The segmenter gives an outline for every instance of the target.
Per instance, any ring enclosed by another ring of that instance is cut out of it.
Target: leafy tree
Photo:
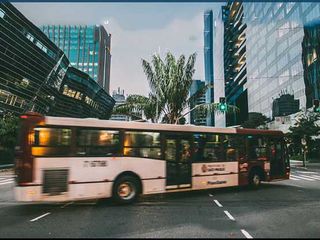
[[[16,144],[17,139],[18,121],[18,117],[15,116],[10,113],[6,113],[1,119],[0,117],[0,161],[4,161],[7,162],[13,161],[14,153],[14,148]]]
[[[306,139],[306,145],[308,148],[309,152],[309,154],[313,148],[314,150],[314,146],[315,142],[312,138],[314,136],[318,136],[320,132],[320,126],[318,121],[320,120],[320,115],[319,113],[311,112],[310,111],[306,113],[302,112],[296,116],[296,121],[294,125],[290,127],[289,126],[289,131],[291,131],[286,134],[286,136],[291,144],[296,153],[300,151],[302,148],[301,139],[304,138]]]
[[[194,66],[196,58],[196,53],[191,54],[187,61],[185,56],[181,55],[177,60],[169,51],[163,61],[158,54],[153,55],[150,63],[143,59],[142,60],[142,66],[147,78],[151,91],[148,97],[137,95],[132,95],[127,98],[127,102],[114,108],[114,113],[118,113],[132,115],[137,113],[143,113],[144,117],[151,120],[153,122],[160,122],[174,124],[183,124],[185,116],[192,111],[197,109],[206,112],[219,111],[219,103],[205,104],[199,104],[190,109],[191,103],[195,101],[196,98],[202,95],[212,86],[207,85],[200,89],[190,97],[189,94],[190,88],[192,83],[193,75],[195,71]],[[228,113],[238,111],[238,108],[228,105]]]
[[[268,120],[268,118],[264,115],[262,113],[254,112],[250,112],[248,115],[248,120],[243,123],[242,126],[244,128],[257,128],[262,125],[263,126],[265,125]]]

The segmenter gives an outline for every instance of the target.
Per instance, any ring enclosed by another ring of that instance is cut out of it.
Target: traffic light
[[[219,110],[223,112],[225,112],[227,109],[227,105],[225,101],[225,97],[220,97],[219,106]]]
[[[314,112],[320,112],[319,100],[318,99],[314,99],[313,102],[313,108]]]

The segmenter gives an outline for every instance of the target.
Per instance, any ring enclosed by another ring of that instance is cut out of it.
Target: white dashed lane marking
[[[249,239],[253,239],[253,238],[248,232],[243,229],[241,229],[241,231],[245,237]]]
[[[31,220],[29,221],[32,222],[36,221],[50,214],[50,212],[46,213],[38,217]]]

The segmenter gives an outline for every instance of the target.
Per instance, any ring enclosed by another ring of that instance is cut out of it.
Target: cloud
[[[203,74],[204,70],[203,63],[203,42],[201,38],[195,38],[190,42],[190,30],[196,35],[203,35],[203,16],[200,14],[189,20],[174,19],[170,24],[161,29],[151,30],[145,30],[131,31],[125,30],[117,23],[116,19],[110,19],[110,23],[107,30],[112,34],[111,50],[112,56],[111,79],[110,90],[116,89],[119,87],[129,94],[138,94],[147,95],[149,91],[148,82],[142,68],[141,63],[142,58],[150,62],[153,53],[159,53],[163,58],[166,52],[170,51],[178,58],[182,53],[187,57],[196,51],[197,57],[195,66],[196,72],[194,76],[195,79],[204,79]]]

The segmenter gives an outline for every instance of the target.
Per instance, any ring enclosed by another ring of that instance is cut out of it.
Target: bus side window
[[[34,139],[32,149],[32,155],[37,156],[61,156],[66,155],[67,157],[70,153],[71,139],[71,129],[66,128],[48,127],[36,127],[34,130]]]
[[[119,140],[119,131],[115,131],[102,129],[79,129],[77,139],[77,155],[98,156],[111,156],[119,154],[120,143]]]
[[[160,159],[161,157],[160,134],[159,132],[150,132],[126,131],[124,137],[124,147],[123,151],[125,156],[136,157],[150,158],[155,159]]]
[[[267,141],[265,137],[261,136],[248,136],[248,144],[249,160],[267,160]]]

